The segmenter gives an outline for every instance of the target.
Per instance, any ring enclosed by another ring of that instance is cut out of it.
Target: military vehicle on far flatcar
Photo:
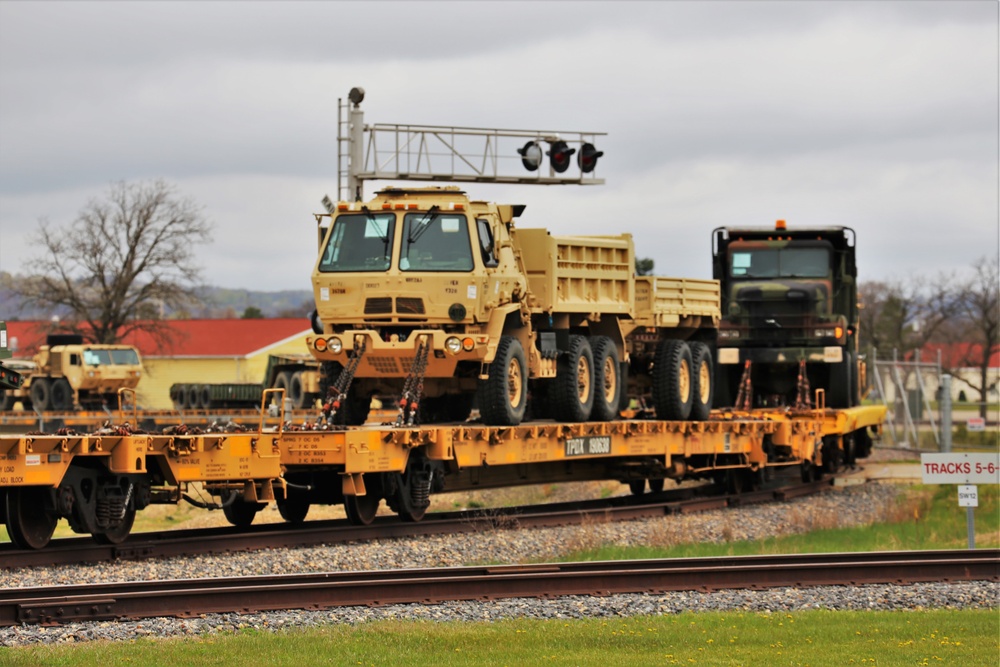
[[[736,404],[742,383],[747,404],[738,407],[790,407],[807,402],[817,389],[823,389],[827,407],[846,408],[859,405],[865,369],[858,353],[858,307],[855,232],[847,227],[804,228],[789,229],[782,219],[773,227],[722,227],[713,230],[713,275],[721,282],[722,318],[718,334],[716,405],[725,408]]]

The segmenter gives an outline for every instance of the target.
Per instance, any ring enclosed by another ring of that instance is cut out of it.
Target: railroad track
[[[818,554],[596,562],[322,573],[317,574],[97,584],[0,590],[0,628],[23,623],[57,625],[69,623],[169,616],[188,617],[211,613],[246,613],[287,609],[321,609],[342,606],[378,605],[524,597],[548,597],[688,590],[707,591],[738,588],[755,589],[836,585],[1000,580],[1000,549],[987,550]]]
[[[395,516],[378,517],[370,526],[359,526],[340,520],[305,522],[301,524],[261,524],[244,531],[234,527],[164,531],[156,533],[134,533],[121,545],[101,545],[88,538],[55,539],[45,550],[16,550],[10,543],[0,546],[0,563],[5,568],[36,567],[112,561],[119,559],[141,559],[199,555],[276,548],[300,547],[351,541],[473,532],[499,527],[535,528],[578,524],[584,521],[619,521],[786,500],[819,492],[831,485],[831,479],[806,484],[800,483],[738,494],[709,494],[715,487],[709,486],[673,489],[653,494],[584,501],[457,512],[430,513],[419,523],[402,522]]]

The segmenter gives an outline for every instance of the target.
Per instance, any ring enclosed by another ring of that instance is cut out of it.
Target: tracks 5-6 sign
[[[1000,484],[1000,454],[946,453],[934,454],[926,453],[921,455],[922,481],[927,484]]]

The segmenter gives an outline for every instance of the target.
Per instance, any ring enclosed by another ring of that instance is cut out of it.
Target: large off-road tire
[[[275,389],[280,389],[284,390],[283,398],[290,398],[290,393],[291,375],[288,371],[278,373],[275,379],[273,387]]]
[[[208,385],[202,385],[198,390],[198,406],[202,409],[207,411],[213,409],[211,389]]]
[[[714,370],[712,360],[712,352],[708,345],[700,342],[693,342],[689,344],[692,359],[691,372],[692,384],[692,403],[690,415],[690,419],[694,421],[704,421],[708,419],[713,405],[714,393]]]
[[[590,337],[590,345],[592,350],[594,365],[594,391],[593,404],[589,418],[594,421],[611,421],[617,418],[621,396],[624,390],[624,385],[620,373],[621,365],[619,361],[617,348],[611,338],[604,336]]]
[[[506,335],[501,337],[494,360],[491,362],[488,378],[480,384],[480,411],[482,422],[487,425],[506,426],[516,426],[523,420],[527,404],[528,390],[528,371],[523,348],[519,340],[513,336]]]
[[[0,397],[0,410],[7,411],[13,410],[14,405],[17,401],[16,397],[10,393],[4,392]]]
[[[852,406],[853,385],[855,381],[854,361],[853,354],[845,351],[841,362],[829,366],[829,381],[826,396],[827,407],[834,408],[847,408]]]
[[[579,335],[571,335],[569,341],[569,349],[561,354],[557,366],[557,372],[553,387],[554,393],[553,407],[556,421],[581,422],[590,418],[594,401],[595,385],[594,356],[587,338]]]
[[[31,382],[30,394],[32,403],[36,410],[43,411],[51,409],[51,402],[50,385],[49,380],[43,378],[39,378]]]
[[[287,395],[291,400],[292,407],[295,409],[301,409],[305,408],[306,394],[303,389],[302,376],[301,372],[296,372],[290,376],[288,387]]]
[[[53,410],[62,411],[67,411],[72,410],[74,402],[73,397],[73,391],[68,381],[64,378],[59,378],[54,380],[50,388],[50,404]]]
[[[683,421],[690,417],[693,396],[691,374],[692,359],[690,349],[685,342],[677,340],[663,340],[659,344],[654,357],[652,384],[652,397],[657,419]]]
[[[184,390],[185,392],[186,402],[188,409],[197,410],[200,404],[199,387],[200,386],[192,384],[187,386]]]

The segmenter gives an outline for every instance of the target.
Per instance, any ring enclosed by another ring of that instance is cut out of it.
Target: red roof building
[[[129,334],[122,343],[137,347],[143,359],[144,374],[137,389],[140,406],[155,409],[167,409],[173,406],[169,397],[169,387],[174,383],[184,382],[215,383],[262,383],[269,354],[302,354],[308,352],[304,339],[311,329],[306,318],[234,319],[213,320],[169,320],[165,322],[171,333],[168,342],[163,343],[146,333]],[[54,323],[47,321],[7,321],[8,346],[15,358],[30,359],[45,342],[47,334],[55,330]]]

